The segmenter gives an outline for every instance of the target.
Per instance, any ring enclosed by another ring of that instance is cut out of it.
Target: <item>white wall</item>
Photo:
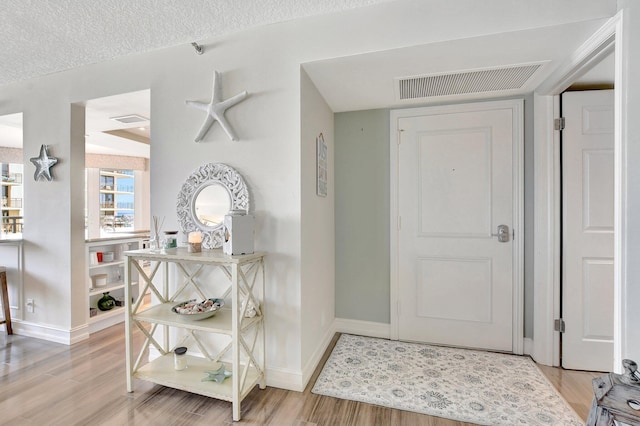
[[[63,180],[68,186],[69,195],[68,240],[69,245],[68,252],[71,260],[70,279],[64,286],[70,291],[70,305],[71,343],[83,337],[86,326],[87,311],[86,286],[86,269],[83,261],[76,261],[80,259],[85,260],[85,245],[76,243],[85,239],[85,182],[83,178],[85,174],[85,108],[79,105],[71,104],[68,108],[70,109],[69,126],[69,137],[68,154],[63,156],[69,165],[69,179]]]
[[[303,384],[303,370],[323,343],[311,333],[325,329],[314,316],[315,311],[305,312],[307,291],[321,291],[305,281],[311,274],[307,256],[327,258],[333,255],[307,244],[305,219],[311,205],[303,199],[303,184],[315,166],[315,158],[301,148],[301,105],[300,63],[433,42],[611,16],[611,0],[514,2],[510,0],[435,2],[404,0],[337,14],[272,25],[202,42],[206,54],[198,56],[190,45],[182,45],[88,66],[2,87],[0,114],[24,112],[24,175],[30,175],[28,158],[37,155],[40,145],[46,142],[60,162],[53,168],[54,182],[25,181],[25,267],[24,296],[36,300],[35,312],[26,314],[16,328],[18,332],[70,343],[83,334],[85,302],[74,295],[83,292],[84,257],[77,255],[84,243],[82,205],[75,196],[84,164],[83,136],[74,118],[72,127],[71,104],[111,95],[146,89],[151,89],[151,215],[166,215],[165,228],[178,229],[175,213],[175,197],[184,179],[197,167],[207,162],[224,162],[237,169],[246,179],[252,198],[252,208],[256,218],[256,249],[269,252],[266,267],[267,384],[299,389]],[[213,69],[221,71],[223,97],[227,98],[248,89],[250,98],[228,110],[227,117],[241,140],[230,142],[217,123],[201,143],[192,142],[204,118],[202,111],[185,106],[184,100],[210,100]]]
[[[307,75],[305,71],[301,69],[301,136],[300,140],[301,163],[305,165],[301,170],[301,325],[302,350],[301,355],[303,381],[304,385],[309,380],[326,347],[333,335],[333,321],[335,317],[335,213],[334,122],[333,113]],[[327,197],[318,196],[316,192],[316,139],[322,133],[327,149]]]

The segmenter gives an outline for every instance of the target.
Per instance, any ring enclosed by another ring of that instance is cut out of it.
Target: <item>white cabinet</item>
[[[87,314],[90,334],[123,321],[124,317],[125,285],[124,278],[125,258],[123,252],[142,248],[142,238],[110,238],[106,239],[92,240],[86,242],[86,262],[87,268],[86,283],[88,306]],[[98,302],[103,296],[107,293],[118,301],[118,306],[106,311],[98,309]],[[133,287],[138,282],[134,274]]]
[[[240,404],[244,397],[257,385],[264,390],[266,385],[264,369],[264,319],[262,310],[264,294],[264,252],[245,255],[224,255],[221,250],[204,250],[199,253],[188,253],[185,247],[155,253],[150,250],[137,250],[124,253],[127,258],[125,273],[126,281],[125,294],[128,300],[136,292],[135,279],[139,276],[141,294],[150,291],[153,297],[152,306],[144,305],[141,296],[126,307],[126,348],[127,388],[130,393],[134,391],[134,378],[219,399],[232,402],[233,420],[240,421]],[[201,320],[191,320],[173,312],[171,307],[191,298],[202,300],[210,298],[223,298],[226,304],[214,317]],[[187,359],[188,367],[183,370],[175,370],[173,350],[180,346],[188,346]],[[217,370],[222,363],[232,375],[220,383],[201,380],[209,376],[206,372]],[[138,328],[146,337],[142,347],[134,355],[133,328]],[[150,261],[150,267],[146,272],[142,265]]]

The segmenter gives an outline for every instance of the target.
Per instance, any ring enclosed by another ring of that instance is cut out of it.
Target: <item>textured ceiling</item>
[[[54,0],[0,0],[0,86],[10,83],[127,55],[208,39],[256,26],[372,5],[393,0]],[[304,67],[334,112],[393,107],[405,107],[428,102],[425,98],[399,101],[394,89],[398,79],[412,76],[439,75],[480,69],[536,63],[545,63],[544,68],[519,91],[507,93],[514,96],[533,91],[540,81],[603,23],[594,20],[448,41],[307,63]],[[123,130],[141,133],[148,141],[150,123],[144,123],[145,130],[137,130],[138,124],[122,125],[108,118],[133,112],[149,118],[149,91],[87,101],[87,152],[113,154],[128,139],[135,139],[135,155],[149,157],[149,142],[141,143],[137,135],[123,134]],[[22,114],[0,117],[0,146],[22,147]],[[600,73],[589,81],[610,81],[614,71],[611,59]],[[433,102],[459,102],[460,96],[433,98]],[[128,146],[123,152],[132,153],[132,148]],[[487,97],[482,91],[477,97]]]
[[[248,28],[310,16],[336,12],[384,2],[389,0],[108,0],[60,0],[52,1],[30,0],[1,0],[0,6],[0,86],[10,83],[123,56],[195,41],[243,30]]]

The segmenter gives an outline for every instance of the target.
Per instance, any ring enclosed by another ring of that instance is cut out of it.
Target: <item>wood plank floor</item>
[[[312,394],[310,389],[335,342],[335,338],[305,392],[295,392],[269,387],[264,391],[256,387],[242,403],[242,421],[234,423],[231,417],[231,403],[213,399],[140,381],[135,381],[135,393],[126,392],[124,328],[122,323],[94,334],[86,341],[69,346],[16,335],[10,336],[0,332],[0,424],[35,425],[217,425],[237,424],[297,426],[330,425],[346,425],[460,426],[469,424],[430,416]],[[586,420],[592,395],[591,379],[602,374],[570,371],[542,366],[542,371],[581,416]],[[142,336],[139,332],[134,334],[135,345],[142,345]]]

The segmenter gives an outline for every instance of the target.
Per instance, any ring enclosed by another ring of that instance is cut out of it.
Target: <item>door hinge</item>
[[[557,130],[564,130],[565,128],[565,118],[563,117],[558,118],[554,119],[554,129]]]
[[[397,144],[400,145],[402,141],[402,132],[404,132],[404,129],[398,129],[398,135]]]
[[[563,319],[555,319],[554,324],[554,331],[559,331],[557,332],[564,333],[565,331],[565,323]]]

